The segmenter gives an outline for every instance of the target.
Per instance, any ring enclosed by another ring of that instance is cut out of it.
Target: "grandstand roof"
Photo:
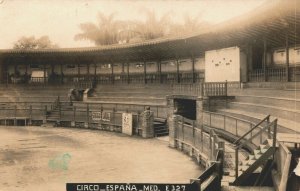
[[[121,44],[97,47],[48,49],[26,50],[16,49],[0,50],[0,57],[11,58],[29,58],[33,57],[48,58],[64,58],[76,55],[76,57],[87,61],[98,62],[106,62],[111,60],[118,61],[128,59],[132,61],[144,59],[149,60],[168,59],[178,57],[187,57],[201,55],[204,51],[212,49],[238,45],[242,46],[248,43],[259,41],[266,37],[268,43],[268,47],[284,47],[287,34],[291,45],[300,43],[299,33],[300,25],[300,20],[299,18],[300,12],[298,7],[300,3],[295,0],[286,1],[280,0],[275,1],[268,1],[262,6],[251,12],[239,17],[192,34],[173,37],[168,37],[146,41],[138,43]]]

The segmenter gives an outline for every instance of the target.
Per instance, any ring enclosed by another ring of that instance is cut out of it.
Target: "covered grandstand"
[[[169,146],[177,148],[195,158],[198,164],[208,168],[199,178],[189,177],[203,190],[229,189],[233,186],[250,186],[258,190],[256,186],[271,187],[277,190],[285,190],[300,189],[293,187],[295,179],[288,179],[295,165],[294,159],[300,156],[299,145],[300,100],[299,96],[300,86],[300,36],[299,4],[298,0],[284,1],[270,1],[263,6],[239,18],[235,18],[197,33],[146,41],[141,43],[123,44],[98,47],[25,50],[0,50],[0,75],[1,87],[0,104],[1,109],[0,120],[1,125],[35,125],[88,128],[120,132],[124,132],[124,114],[130,114],[132,121],[131,134],[146,137],[157,137],[169,135]]]

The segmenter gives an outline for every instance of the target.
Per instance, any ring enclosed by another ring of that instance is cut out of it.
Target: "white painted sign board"
[[[133,132],[132,127],[132,123],[133,119],[132,121],[133,117],[132,119],[132,113],[122,113],[122,133],[129,135],[132,135]]]
[[[240,67],[241,69],[240,51],[239,47],[229,47],[231,48],[226,48],[222,49],[206,51],[205,54],[205,82],[222,82],[226,81],[240,82]]]

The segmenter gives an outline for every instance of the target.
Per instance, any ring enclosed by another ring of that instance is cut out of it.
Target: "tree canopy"
[[[141,41],[158,38],[170,35],[178,35],[180,34],[198,31],[203,27],[207,26],[209,24],[199,21],[200,17],[196,17],[192,18],[187,13],[184,18],[184,23],[182,24],[173,23],[171,17],[171,13],[167,13],[162,16],[158,18],[154,11],[146,10],[145,9],[146,19],[144,22],[140,21],[124,21],[115,19],[115,13],[111,14],[107,16],[100,12],[98,14],[97,23],[88,22],[79,24],[79,26],[82,32],[74,36],[74,40],[88,40],[94,43],[98,46],[114,44],[121,43],[136,42]]]
[[[98,15],[98,23],[96,24],[89,22],[85,23],[81,23],[79,26],[82,31],[82,33],[80,33],[75,36],[75,40],[89,40],[93,42],[97,45],[106,45],[113,44],[117,43],[117,36],[121,26],[121,22],[114,19],[114,14],[110,14],[109,16],[105,16],[103,13],[99,12]]]
[[[53,44],[50,40],[48,36],[41,36],[40,38],[36,38],[33,36],[31,36],[27,37],[23,36],[16,42],[14,44],[13,48],[16,49],[41,49],[54,48],[58,48],[58,46],[57,44]]]

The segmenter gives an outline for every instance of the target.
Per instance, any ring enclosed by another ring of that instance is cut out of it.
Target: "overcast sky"
[[[95,0],[0,0],[0,33],[1,37],[0,44],[0,49],[5,49],[12,48],[14,42],[23,36],[32,36],[39,37],[44,35],[48,35],[50,39],[61,47],[78,47],[95,46],[88,41],[75,41],[74,36],[78,33],[80,33],[79,24],[83,22],[96,22],[97,11],[102,12],[107,15],[111,13],[116,13],[116,19],[145,20],[145,14],[142,13],[146,8],[155,11],[158,16],[168,12],[172,13],[172,20],[182,22],[182,16],[187,13],[191,16],[201,16],[202,19],[213,24],[232,18],[254,9],[262,4],[266,0],[184,0]]]

